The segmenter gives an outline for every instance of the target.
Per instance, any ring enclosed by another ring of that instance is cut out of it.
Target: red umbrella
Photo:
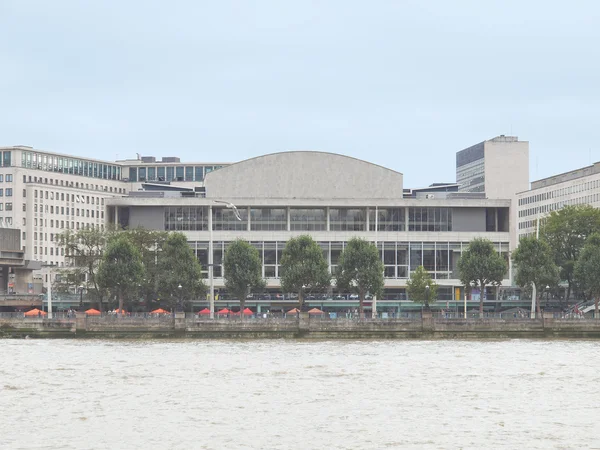
[[[222,308],[224,309],[219,310],[217,314],[221,315],[225,315],[231,313],[231,311],[226,308]]]
[[[95,309],[89,309],[85,311],[86,314],[92,316],[97,316],[101,315],[101,312]]]
[[[210,310],[207,308],[205,308],[203,309],[197,313],[200,315],[210,315]]]
[[[323,314],[323,310],[322,312],[321,310],[317,308],[314,308],[308,311],[309,314]]]
[[[254,314],[253,311],[248,308],[246,308],[243,310],[243,314],[246,316],[252,315]],[[238,311],[236,312],[234,312],[233,315],[238,316],[240,315],[240,312]]]

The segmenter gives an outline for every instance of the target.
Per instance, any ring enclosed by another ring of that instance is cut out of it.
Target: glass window
[[[186,166],[185,169],[185,181],[193,181],[194,171],[194,170],[193,166]]]
[[[366,210],[357,208],[332,208],[329,210],[330,226],[330,230],[335,231],[364,231],[366,228]]]
[[[158,181],[165,181],[166,179],[165,171],[165,167],[158,167],[157,170]]]
[[[248,216],[246,208],[238,207],[238,212],[242,219],[242,221],[238,220],[233,210],[226,208],[213,208],[213,230],[231,230],[242,231],[247,230]]]
[[[137,168],[131,167],[129,169],[129,181],[132,182],[137,182]]]
[[[12,188],[7,188],[6,187],[5,192],[6,197],[11,197],[12,195],[12,190],[13,192]]]
[[[12,165],[11,161],[12,156],[12,152],[10,151],[4,151],[3,154],[3,166],[5,167],[9,167]]]
[[[165,207],[165,230],[182,231],[204,231],[208,230],[208,207]]]
[[[308,209],[290,208],[290,229],[293,231],[325,231],[327,226],[326,215],[326,210],[323,208]]]
[[[267,231],[265,230],[278,231],[287,230],[287,210],[284,208],[253,208],[251,211],[251,230],[256,231]]]
[[[195,180],[198,181],[203,181],[204,175],[203,170],[203,166],[195,166]]]
[[[177,166],[176,169],[176,181],[184,181],[184,167],[182,166]]]
[[[405,231],[405,208],[371,208],[369,211],[369,230],[374,232],[377,223],[377,231]],[[376,218],[376,212],[377,214],[377,221]]]
[[[155,181],[157,180],[156,175],[156,168],[154,167],[148,167],[148,172],[147,177],[148,181]]]
[[[421,242],[410,242],[410,271],[412,272],[416,270],[419,266],[423,265],[422,244]]]
[[[409,208],[409,231],[452,231],[452,220],[451,209],[447,208],[425,208],[416,207],[412,208]]]
[[[167,167],[166,170],[167,174],[166,181],[172,181],[174,180],[175,172],[175,168],[173,167]]]
[[[146,168],[144,167],[140,167],[138,170],[139,181],[146,181],[147,177],[146,176]]]

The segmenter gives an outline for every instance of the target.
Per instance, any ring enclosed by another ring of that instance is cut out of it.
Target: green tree
[[[410,278],[407,282],[407,292],[409,297],[413,302],[424,303],[426,308],[429,309],[429,302],[437,300],[438,286],[432,279],[428,271],[422,266],[418,266],[416,270],[412,273]]]
[[[153,307],[152,303],[158,298],[160,275],[159,261],[162,256],[162,250],[169,233],[165,231],[149,230],[142,227],[125,230],[122,233],[140,252],[141,259],[145,269],[145,274],[144,279],[140,284],[140,295],[144,300],[149,311]]]
[[[567,206],[557,211],[553,211],[544,221],[540,231],[541,238],[547,241],[554,253],[555,262],[560,268],[560,277],[568,283],[567,292],[565,296],[567,303],[575,286],[574,268],[588,237],[595,232],[600,232],[600,210],[588,205],[578,205],[576,206]]]
[[[458,262],[458,269],[461,281],[466,287],[471,286],[480,288],[480,302],[479,309],[480,315],[483,315],[483,304],[486,287],[490,285],[496,286],[500,285],[505,275],[507,268],[507,264],[501,255],[497,253],[492,242],[486,239],[480,238],[475,238],[470,243],[466,251],[464,251]]]
[[[138,249],[129,241],[125,235],[118,234],[110,239],[97,272],[96,280],[100,287],[106,289],[113,294],[117,296],[119,302],[118,306],[120,311],[123,311],[124,301],[124,297],[128,297],[139,294],[138,285],[144,277],[144,269]]]
[[[63,269],[64,279],[76,283],[82,284],[86,287],[87,294],[91,299],[98,301],[98,307],[102,312],[102,300],[106,292],[99,285],[97,279],[97,273],[109,238],[114,235],[114,231],[111,229],[102,230],[97,228],[83,228],[76,231],[70,229],[56,235],[57,246],[63,250],[68,262],[71,267]]]
[[[373,243],[359,238],[350,239],[339,257],[337,269],[335,275],[335,279],[338,289],[345,290],[349,290],[359,295],[359,314],[361,318],[364,317],[364,301],[367,293],[378,296],[382,295],[384,284],[384,276],[383,278],[384,267],[376,247]]]
[[[291,239],[287,242],[282,254],[282,259],[280,265],[280,269],[281,273],[280,278],[283,291],[289,293],[298,293],[298,297],[299,309],[302,310],[304,302],[304,292],[329,288],[331,281],[331,276],[328,269],[328,264],[319,245],[308,235],[302,235]]]
[[[559,280],[559,267],[555,264],[552,250],[546,242],[532,237],[524,237],[520,239],[518,248],[513,253],[512,257],[515,267],[516,273],[515,280],[518,285],[522,287],[526,287],[532,284],[536,286],[537,295],[535,300],[537,313],[541,314],[540,300],[543,287],[547,285],[554,286],[558,284]]]
[[[158,267],[159,271],[158,282],[158,292],[161,298],[166,299],[172,308],[178,303],[180,298],[189,302],[205,295],[206,291],[206,287],[202,279],[201,267],[193,251],[189,245],[186,237],[183,233],[175,232],[171,232],[163,243],[162,250],[158,257]]]
[[[229,292],[238,298],[240,303],[240,316],[243,321],[246,297],[254,290],[262,290],[265,286],[265,282],[262,278],[262,262],[258,250],[245,240],[239,239],[230,243],[226,250],[224,258],[224,270],[225,286]]]
[[[580,284],[583,289],[594,301],[595,307],[595,311],[594,315],[595,319],[599,319],[600,275],[600,233],[594,233],[588,237],[587,241],[582,250],[574,268],[574,277]]]

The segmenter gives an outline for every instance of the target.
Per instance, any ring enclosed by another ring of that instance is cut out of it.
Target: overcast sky
[[[474,0],[431,1],[421,0],[360,1],[344,0],[94,1],[0,0],[0,145],[30,145],[41,149],[105,159],[135,158],[136,154],[180,157],[185,161],[235,161],[284,150],[320,150],[358,157],[403,172],[407,188],[455,179],[455,151],[498,135],[511,134],[530,142],[532,180],[600,160],[600,4],[592,1]]]

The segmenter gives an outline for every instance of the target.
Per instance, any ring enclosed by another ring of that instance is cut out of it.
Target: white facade
[[[543,179],[533,182],[530,189],[517,194],[518,210],[518,237],[536,234],[537,220],[542,220],[549,213],[560,209],[565,206],[589,204],[595,207],[600,207],[600,162],[589,166]]]
[[[224,165],[211,163],[152,162],[146,163],[140,160],[113,162],[43,151],[24,146],[0,147],[0,226],[20,228],[25,259],[39,261],[43,264],[63,267],[68,263],[62,250],[56,246],[56,235],[68,229],[75,230],[92,227],[103,228],[105,220],[105,199],[126,195],[129,191],[139,190],[143,181],[130,181],[125,175],[129,175],[131,167],[155,168],[162,167],[167,172],[175,174],[183,169],[184,180],[174,180],[168,184],[191,188],[203,186],[203,180],[185,180],[185,167],[200,167],[203,179],[207,167],[209,172]]]

